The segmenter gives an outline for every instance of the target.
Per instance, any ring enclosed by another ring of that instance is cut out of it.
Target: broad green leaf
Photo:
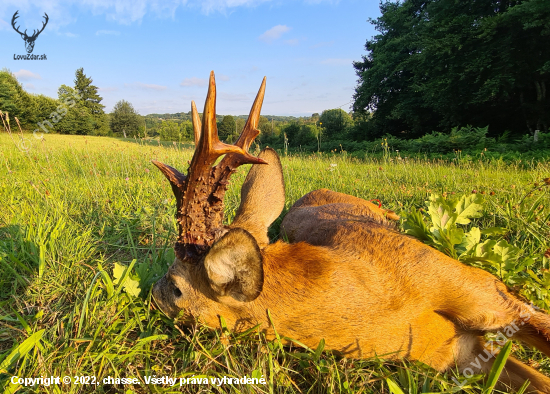
[[[123,265],[116,263],[114,263],[113,273],[114,281],[113,279],[113,284],[119,284],[119,281],[122,277],[127,267]]]
[[[129,267],[115,263],[113,270],[113,275],[115,279],[113,283],[118,285],[116,290],[116,294],[120,292],[121,288],[123,288],[127,294],[135,297],[139,296],[141,291],[138,281],[130,277],[130,272],[135,264],[136,260],[134,259]]]
[[[482,204],[484,200],[482,194],[473,194],[461,197],[457,203],[455,208],[456,218],[456,224],[469,224],[471,218],[476,218],[481,216],[483,214],[481,212],[483,208]]]
[[[431,241],[432,237],[430,232],[423,219],[423,215],[418,211],[412,207],[411,212],[407,213],[403,226],[405,233],[414,236],[414,237],[423,241]]]
[[[427,203],[428,207],[428,212],[435,228],[448,228],[453,225],[456,219],[456,215],[452,206],[442,197],[438,195],[431,195],[430,199]]]
[[[474,250],[476,245],[479,244],[481,237],[481,232],[478,227],[474,227],[467,233],[465,233],[463,238],[460,244],[458,244],[456,248],[459,252],[459,256],[466,255],[470,252]]]
[[[139,286],[139,282],[129,277],[125,281],[124,285],[124,289],[126,293],[134,297],[138,297],[141,291],[141,290]]]
[[[505,240],[501,240],[495,245],[493,249],[494,253],[500,256],[500,258],[505,265],[508,266],[516,261],[520,251],[520,249],[507,243]]]

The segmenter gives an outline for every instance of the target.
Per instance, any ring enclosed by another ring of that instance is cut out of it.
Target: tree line
[[[445,0],[408,0],[381,2],[381,17],[369,20],[380,33],[366,42],[367,55],[353,65],[360,80],[355,92],[353,110],[359,115],[373,117],[362,124],[359,139],[371,139],[388,134],[405,138],[416,138],[433,131],[449,132],[455,126],[489,127],[489,135],[498,136],[506,133],[513,137],[529,133],[534,134],[536,130],[547,132],[550,125],[550,95],[548,91],[550,75],[550,0],[483,0],[467,1]]]
[[[0,72],[0,110],[18,118],[23,128],[28,131],[51,132],[66,134],[150,138],[159,138],[166,141],[190,141],[194,139],[191,113],[159,114],[139,115],[130,102],[123,100],[117,102],[110,113],[105,113],[102,98],[98,93],[98,88],[93,83],[93,79],[85,74],[82,67],[75,72],[74,86],[63,85],[59,87],[57,99],[42,95],[31,94],[26,91],[13,73],[5,69]],[[261,116],[258,127],[261,131],[258,142],[282,147],[286,145],[296,147],[320,144],[322,140],[344,139],[353,134],[354,121],[350,113],[340,109],[332,109],[306,117],[276,116]],[[243,130],[248,116],[217,115],[218,134],[223,141],[234,142]]]
[[[325,150],[340,146],[360,147],[381,137],[393,136],[390,141],[423,139],[405,146],[426,146],[446,136],[456,138],[452,131],[456,129],[467,134],[474,130],[486,130],[485,135],[501,143],[516,141],[526,135],[547,140],[550,123],[550,96],[548,92],[550,77],[550,0],[406,0],[381,2],[381,16],[370,21],[380,33],[366,41],[367,54],[353,64],[358,77],[351,113],[338,108],[298,118],[271,116],[260,116],[258,142],[281,148],[298,148],[306,150]],[[17,117],[28,130],[36,129],[38,123],[59,133],[154,138],[170,141],[193,141],[193,130],[190,112],[140,116],[129,101],[120,100],[109,114],[105,113],[97,88],[81,68],[75,72],[74,86],[62,85],[58,90],[58,99],[27,93],[14,75],[7,70],[0,71],[0,110]],[[217,116],[220,139],[229,142],[235,141],[246,123],[246,116]]]

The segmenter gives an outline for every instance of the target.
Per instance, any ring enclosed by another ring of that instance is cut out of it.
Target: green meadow
[[[22,144],[19,134],[0,133],[0,390],[7,392],[73,393],[222,392],[247,393],[448,393],[461,391],[452,380],[457,371],[440,374],[419,363],[387,362],[382,358],[355,360],[337,357],[323,350],[322,343],[316,350],[281,346],[278,341],[268,342],[258,332],[232,333],[223,326],[214,332],[200,324],[190,329],[151,308],[150,285],[164,273],[173,260],[172,246],[175,239],[175,201],[168,183],[150,160],[159,160],[183,171],[191,158],[194,146],[177,143],[49,134],[41,141],[26,133]],[[547,306],[548,294],[542,290],[526,293],[530,281],[544,283],[550,260],[550,188],[543,180],[550,177],[550,162],[486,160],[436,160],[404,158],[397,152],[390,152],[382,158],[354,157],[343,151],[326,154],[281,154],[286,185],[286,205],[281,217],[303,194],[322,187],[371,200],[402,215],[424,207],[429,195],[460,196],[473,193],[484,194],[483,214],[472,223],[481,228],[506,227],[505,241],[520,248],[523,256],[533,258],[526,284],[518,284],[517,291],[539,306]],[[246,376],[265,379],[266,385],[192,385],[146,384],[147,377],[193,378]],[[25,387],[11,382],[13,377],[94,376],[97,384],[39,385]],[[230,222],[238,207],[240,187],[247,173],[246,165],[234,175],[225,199],[226,219]],[[546,374],[550,374],[550,360],[539,353],[514,343],[512,354]],[[489,393],[481,377],[476,375],[462,390],[466,393]],[[140,384],[115,385],[102,383],[105,378],[136,378]],[[269,232],[276,240],[280,217]]]

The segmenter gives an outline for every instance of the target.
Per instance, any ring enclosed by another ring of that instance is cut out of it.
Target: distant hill
[[[180,112],[171,114],[167,113],[161,114],[154,113],[152,114],[144,115],[144,117],[157,119],[168,120],[183,121],[192,119],[191,115],[191,111],[187,112],[188,113]],[[301,119],[309,119],[309,117],[280,116],[274,115],[261,115],[263,116],[271,121],[272,120],[276,122],[290,122]],[[236,118],[247,119],[249,115],[237,115],[239,116],[231,115]],[[219,119],[223,118],[224,115],[217,114],[216,117]]]

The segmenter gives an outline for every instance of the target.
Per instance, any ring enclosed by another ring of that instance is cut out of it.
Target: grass
[[[458,392],[451,379],[455,372],[440,374],[419,363],[389,363],[381,359],[355,360],[334,357],[320,345],[317,349],[289,348],[266,340],[254,331],[236,335],[223,328],[213,333],[201,325],[187,329],[150,307],[150,286],[174,260],[171,247],[175,238],[175,202],[168,183],[151,163],[152,158],[184,170],[193,153],[187,145],[148,143],[99,137],[47,135],[43,142],[28,135],[27,152],[17,148],[19,137],[1,133],[0,142],[0,388],[8,392],[74,393],[107,392],[143,393],[148,392],[322,393],[326,392],[399,393]],[[524,254],[541,257],[550,246],[550,210],[547,188],[540,188],[541,179],[550,177],[550,163],[486,161],[405,160],[394,155],[383,160],[351,158],[344,153],[301,155],[282,157],[287,197],[285,212],[303,194],[322,187],[377,201],[398,213],[422,207],[430,193],[486,193],[485,214],[474,223],[483,228],[498,226],[509,228],[507,241],[523,249]],[[145,384],[148,376],[179,378],[240,377],[246,376],[266,379],[266,385],[187,385]],[[10,383],[11,376],[34,378],[50,376],[95,376],[100,384],[35,386],[21,387]],[[226,197],[226,216],[230,222],[238,208],[240,187],[248,170],[242,168],[234,175]],[[134,277],[139,270],[141,295],[133,295],[114,277],[115,264],[135,267],[123,273]],[[549,374],[550,361],[539,353],[514,345],[513,354]],[[137,378],[141,384],[103,384],[106,377]],[[462,392],[471,393],[487,392],[479,376]],[[537,274],[548,268],[546,259],[537,266]],[[269,232],[275,238],[280,218]]]

